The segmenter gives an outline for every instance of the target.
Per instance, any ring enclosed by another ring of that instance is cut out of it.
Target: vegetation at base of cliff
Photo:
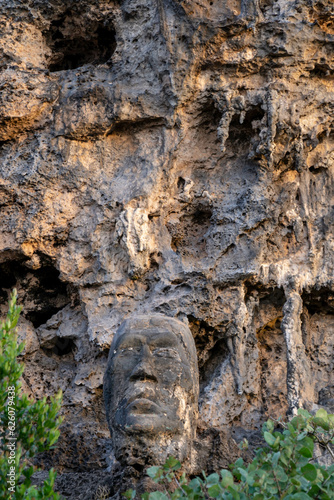
[[[60,499],[59,495],[54,492],[55,471],[51,470],[48,478],[43,485],[36,487],[31,484],[31,476],[36,470],[32,464],[32,459],[37,453],[48,450],[56,443],[59,437],[59,427],[61,420],[57,415],[61,406],[62,396],[60,392],[47,403],[46,397],[36,402],[22,393],[20,380],[24,370],[24,365],[18,361],[18,355],[24,350],[24,344],[18,345],[16,327],[21,309],[16,303],[17,299],[16,291],[14,290],[10,299],[7,317],[0,327],[0,471],[0,498],[4,500],[10,499],[17,500],[25,499],[32,500]]]
[[[334,415],[328,413],[323,409],[318,410],[315,416],[302,409],[298,409],[298,415],[288,422],[268,420],[263,426],[262,433],[267,446],[256,450],[254,460],[248,465],[240,458],[227,469],[206,476],[203,471],[203,477],[196,477],[190,480],[186,478],[185,474],[180,475],[181,464],[175,459],[170,457],[163,467],[150,467],[147,472],[154,482],[164,487],[164,491],[157,491],[141,495],[142,500],[170,500],[185,499],[198,500],[211,498],[221,500],[267,500],[274,499],[297,500],[307,500],[311,499],[328,500],[334,499],[334,465],[327,466],[321,465],[321,457],[324,451],[329,454],[333,464],[334,454],[332,446],[334,442]],[[123,494],[128,500],[134,500],[136,496],[136,490],[129,490]]]

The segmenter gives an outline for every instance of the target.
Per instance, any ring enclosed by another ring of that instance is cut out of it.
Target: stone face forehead
[[[122,336],[126,334],[136,333],[145,334],[146,331],[149,335],[155,332],[160,333],[166,333],[171,332],[180,340],[189,356],[192,363],[197,367],[197,355],[194,340],[189,327],[177,319],[158,314],[152,315],[142,315],[126,319],[119,327],[114,337],[110,351],[111,356],[112,356],[114,348]]]
[[[141,329],[140,328],[132,330],[126,330],[119,336],[117,338],[116,344],[119,345],[123,342],[133,338],[136,339],[146,339],[148,342],[153,341],[156,339],[173,339],[176,341],[180,342],[181,339],[179,337],[175,332],[169,329],[158,327],[151,327],[147,328]]]
[[[152,315],[140,315],[131,317],[125,320],[121,325],[117,331],[122,331],[125,329],[130,331],[139,329],[164,328],[168,330],[186,330],[190,331],[188,327],[183,323],[177,319],[159,314]]]

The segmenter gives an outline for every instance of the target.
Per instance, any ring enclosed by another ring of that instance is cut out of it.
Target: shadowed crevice
[[[54,72],[66,70],[72,70],[88,64],[101,64],[109,62],[116,48],[116,35],[114,25],[110,20],[98,21],[90,21],[85,18],[81,18],[79,13],[74,11],[68,10],[59,18],[51,23],[49,30],[44,33],[46,42],[52,52],[48,65],[50,72]]]

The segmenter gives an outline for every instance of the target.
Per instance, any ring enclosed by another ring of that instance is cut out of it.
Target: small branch
[[[274,467],[272,467],[273,475],[277,486],[279,493],[281,499],[282,497],[282,493],[281,489],[279,485],[279,483],[274,470]]]
[[[326,445],[326,449],[328,450],[334,460],[334,454],[328,443]]]
[[[182,487],[175,475],[174,474],[174,479],[178,487],[179,487],[186,497],[187,497],[187,494]]]

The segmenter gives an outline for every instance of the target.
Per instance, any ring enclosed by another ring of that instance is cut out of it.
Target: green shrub
[[[265,500],[274,499],[297,500],[307,500],[311,499],[328,500],[334,499],[334,465],[327,467],[320,464],[314,454],[316,442],[334,458],[331,446],[334,442],[334,416],[321,409],[314,416],[300,408],[297,416],[287,423],[276,422],[282,427],[281,431],[275,430],[275,423],[269,419],[264,425],[262,431],[264,439],[268,446],[257,450],[253,461],[248,465],[240,458],[226,470],[206,476],[203,471],[203,478],[199,477],[189,480],[178,472],[182,465],[173,458],[169,458],[163,467],[150,467],[147,472],[154,482],[164,485],[165,490],[142,494],[143,500],[168,500],[185,499],[198,500],[210,498],[221,500]],[[129,490],[123,495],[129,500],[134,500],[137,493],[133,490]]]
[[[17,358],[24,348],[23,344],[18,346],[17,341],[16,326],[21,309],[16,303],[17,296],[15,289],[11,296],[6,321],[2,322],[0,328],[0,438],[1,442],[0,455],[0,499],[26,499],[43,500],[50,499],[59,500],[59,495],[54,490],[55,471],[51,470],[47,479],[42,486],[36,487],[31,485],[31,477],[34,471],[32,464],[32,459],[37,453],[48,450],[55,444],[59,436],[59,427],[61,420],[57,415],[61,405],[62,396],[60,392],[47,403],[46,397],[39,401],[34,401],[22,393],[20,379],[25,367]]]

